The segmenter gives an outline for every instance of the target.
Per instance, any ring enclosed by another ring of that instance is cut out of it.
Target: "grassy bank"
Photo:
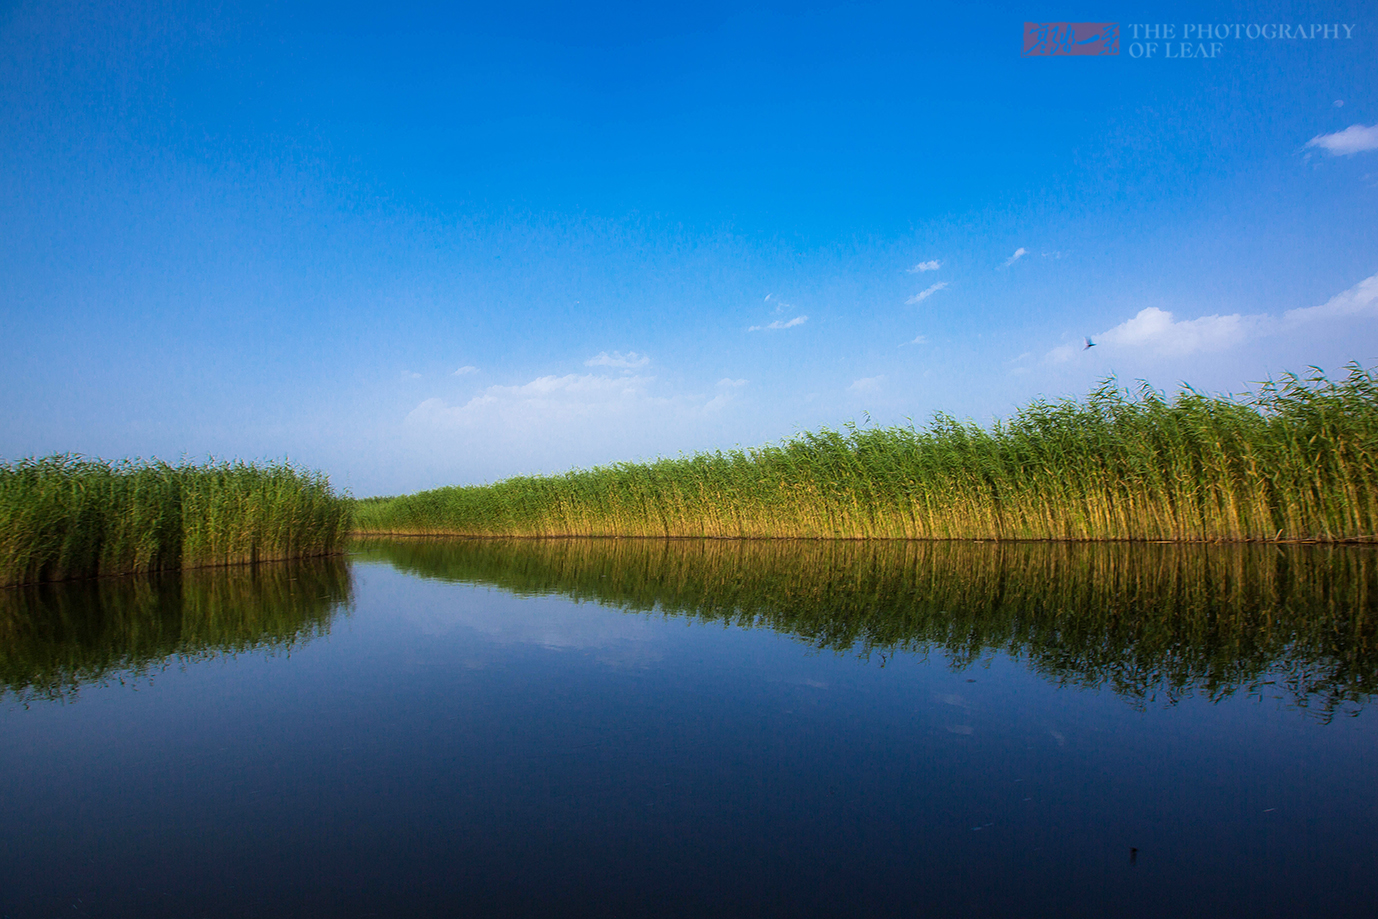
[[[1215,397],[1187,390],[1171,398],[1147,388],[1131,394],[1106,383],[1082,400],[1035,403],[988,429],[940,415],[927,427],[848,428],[800,434],[782,444],[638,464],[622,464],[548,477],[518,477],[487,486],[456,487],[356,503],[356,528],[365,533],[539,536],[650,536],[1112,540],[1374,540],[1378,523],[1378,375],[1353,364],[1344,380],[1290,376],[1243,397]]]
[[[91,576],[245,563],[326,554],[338,551],[349,529],[350,501],[333,493],[325,477],[284,464],[215,463],[175,466],[159,462],[106,462],[59,456],[0,464],[0,586]]]
[[[626,610],[747,628],[770,628],[817,647],[884,660],[891,652],[943,655],[955,668],[977,664],[997,652],[1013,655],[1056,684],[1106,688],[1140,705],[1195,695],[1218,699],[1237,693],[1270,694],[1323,718],[1363,706],[1378,692],[1378,550],[1365,546],[1178,545],[939,541],[597,539],[375,540],[359,542],[360,559],[385,561],[416,576],[502,588],[523,595],[557,595]]]

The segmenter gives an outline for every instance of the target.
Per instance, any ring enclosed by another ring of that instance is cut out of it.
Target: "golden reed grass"
[[[1378,532],[1378,377],[1355,364],[1343,380],[1290,375],[1243,397],[1208,396],[1188,388],[1171,398],[1146,386],[1131,394],[1107,381],[1082,400],[1034,403],[988,429],[940,415],[926,427],[856,427],[801,434],[777,445],[602,467],[555,476],[511,478],[491,485],[442,488],[407,496],[359,501],[354,508],[357,532],[447,535],[1231,541],[1263,540],[1371,541]]]

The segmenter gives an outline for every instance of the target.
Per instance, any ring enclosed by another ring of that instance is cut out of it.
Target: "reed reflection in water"
[[[10,694],[22,702],[74,698],[83,685],[144,675],[175,660],[185,663],[225,654],[284,651],[328,632],[333,615],[351,602],[352,588],[349,565],[338,556],[244,567],[204,569],[152,576],[108,578],[0,589],[0,696]]]
[[[631,611],[659,613],[747,628],[769,627],[818,647],[886,660],[890,653],[942,653],[958,668],[997,652],[1008,654],[1059,685],[1108,688],[1137,705],[1170,703],[1195,694],[1218,700],[1239,692],[1278,697],[1326,721],[1339,713],[1356,714],[1378,688],[1377,557],[1371,548],[1237,545],[1211,546],[1110,543],[585,539],[383,539],[357,542],[355,558],[383,561],[420,577],[498,587],[522,595],[559,595]]]

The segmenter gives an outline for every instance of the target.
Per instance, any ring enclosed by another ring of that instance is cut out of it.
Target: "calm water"
[[[951,544],[888,545],[633,541],[377,542],[340,561],[0,593],[0,915],[177,917],[434,915],[933,916],[1371,916],[1378,901],[1378,711],[1378,557],[1368,550]]]

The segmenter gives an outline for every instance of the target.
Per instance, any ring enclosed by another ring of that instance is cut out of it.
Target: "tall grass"
[[[1186,545],[939,541],[636,539],[379,539],[361,540],[355,558],[382,561],[421,577],[499,587],[523,595],[558,595],[624,609],[748,628],[770,628],[822,649],[885,658],[893,651],[943,655],[958,669],[1004,652],[1057,684],[1107,688],[1139,705],[1197,695],[1218,699],[1237,693],[1274,694],[1324,719],[1366,704],[1378,691],[1378,552],[1367,546]]]
[[[245,563],[338,552],[349,528],[350,501],[333,493],[324,476],[284,464],[213,463],[175,466],[160,462],[103,462],[67,455],[0,464],[0,586],[90,576]]]
[[[803,433],[778,445],[602,467],[550,477],[517,477],[488,486],[454,487],[356,504],[356,527],[370,533],[543,536],[650,536],[1110,540],[1373,540],[1378,531],[1378,375],[1353,363],[1343,381],[1330,381],[1318,370],[1305,377],[1291,375],[1242,397],[1210,396],[1189,388],[1171,397],[1145,386],[1132,394],[1107,381],[1083,400],[1039,401],[987,429],[940,415],[926,427],[859,427]]]

